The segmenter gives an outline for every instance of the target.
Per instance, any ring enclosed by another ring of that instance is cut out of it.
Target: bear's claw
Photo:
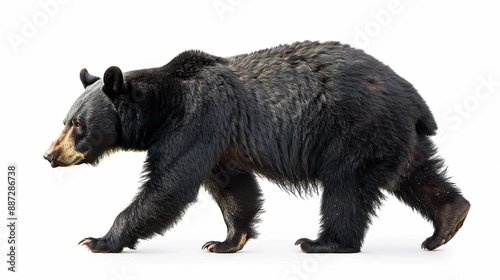
[[[218,243],[219,243],[221,242],[214,241],[211,241],[207,242],[203,245],[201,249],[204,250],[206,249],[207,250],[211,252],[213,252],[213,250]]]

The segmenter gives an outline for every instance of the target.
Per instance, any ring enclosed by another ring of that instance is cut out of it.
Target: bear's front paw
[[[220,253],[234,253],[242,249],[243,246],[242,246],[231,244],[227,242],[209,241],[210,242],[206,242],[202,247],[202,250],[208,250],[209,252]]]
[[[78,244],[79,245],[88,247],[88,249],[95,253],[118,253],[122,251],[123,250],[123,246],[121,246],[110,240],[106,238],[95,238],[89,237],[81,240]]]

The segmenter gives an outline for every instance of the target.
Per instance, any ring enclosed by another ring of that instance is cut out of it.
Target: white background
[[[209,279],[367,279],[498,279],[499,182],[500,54],[498,5],[492,1],[412,1],[257,1],[235,0],[179,1],[2,1],[0,8],[1,87],[0,116],[0,178],[5,177],[7,163],[18,164],[18,273],[6,272],[7,235],[6,218],[0,227],[0,278],[9,279],[105,279],[110,280],[194,277]],[[260,181],[266,201],[258,239],[250,241],[241,253],[226,255],[210,254],[200,249],[204,241],[224,239],[225,226],[216,204],[203,192],[182,221],[164,236],[140,242],[136,251],[125,250],[122,254],[93,254],[76,244],[80,239],[89,236],[99,237],[106,233],[118,213],[130,202],[138,187],[144,153],[118,153],[106,158],[98,167],[82,166],[53,170],[41,156],[62,129],[62,120],[70,106],[83,90],[78,77],[80,68],[85,67],[93,74],[101,76],[107,67],[118,64],[124,71],[161,66],[186,49],[199,49],[215,55],[228,56],[306,39],[313,40],[337,40],[363,49],[391,67],[416,87],[434,112],[440,128],[436,142],[449,167],[449,174],[473,206],[462,229],[450,243],[433,252],[422,251],[419,244],[432,233],[432,225],[390,196],[374,219],[361,253],[352,255],[304,255],[293,243],[300,237],[315,238],[318,228],[319,200],[317,196],[304,200],[285,193],[266,181]],[[0,216],[6,217],[6,186],[0,196]]]

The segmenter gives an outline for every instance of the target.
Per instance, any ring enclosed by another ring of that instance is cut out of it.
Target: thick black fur
[[[109,232],[101,239],[89,238],[80,241],[95,252],[120,252],[124,247],[135,248],[138,241],[164,232],[178,221],[190,203],[196,200],[200,185],[204,185],[220,207],[228,229],[226,241],[209,241],[202,247],[214,252],[234,252],[242,249],[247,240],[257,235],[255,227],[263,202],[254,173],[266,177],[285,190],[300,195],[315,192],[322,187],[321,230],[316,240],[301,238],[296,242],[304,252],[359,252],[372,217],[384,198],[381,190],[386,189],[432,222],[436,232],[421,245],[427,249],[433,249],[447,242],[461,227],[470,205],[444,174],[442,160],[438,158],[430,138],[438,128],[426,103],[412,86],[388,67],[364,52],[336,42],[301,42],[228,58],[217,57],[198,51],[185,51],[163,67],[122,73],[118,67],[109,67],[101,81],[83,70],[80,77],[87,91],[80,97],[91,102],[76,102],[66,120],[85,119],[88,127],[97,126],[102,120],[101,115],[112,121],[111,130],[117,132],[85,152],[90,156],[78,163],[96,163],[101,155],[117,149],[147,151],[143,185],[134,200],[116,219]],[[105,96],[109,101],[96,103]]]

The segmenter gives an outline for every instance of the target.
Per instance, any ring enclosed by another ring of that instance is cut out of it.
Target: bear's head
[[[50,162],[52,167],[65,166],[70,166],[85,163],[96,165],[101,156],[117,148],[121,140],[121,123],[116,109],[111,98],[122,91],[123,84],[123,75],[121,71],[118,67],[112,66],[105,71],[104,80],[89,74],[86,69],[82,69],[80,73],[80,78],[85,90],[83,94],[75,101],[65,118],[63,122],[64,126],[63,130],[43,156]]]

